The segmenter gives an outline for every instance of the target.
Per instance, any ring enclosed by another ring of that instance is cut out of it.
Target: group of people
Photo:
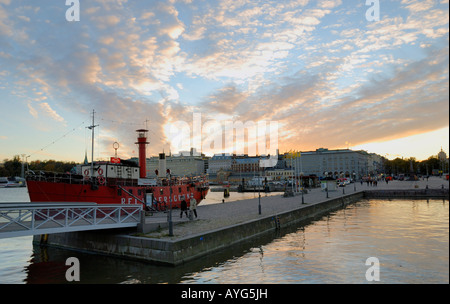
[[[185,199],[184,198],[181,202],[180,210],[180,218],[182,218],[183,212],[185,213],[187,218],[189,218],[188,211],[187,203]],[[195,218],[197,218],[197,212],[196,210],[197,206],[197,202],[195,198],[193,196],[190,201],[190,204],[189,208],[191,212],[195,215]]]
[[[376,179],[366,179],[365,181],[367,184],[367,186],[377,186],[378,180]],[[363,181],[364,182],[362,178],[360,181],[361,185],[363,185]],[[388,183],[388,179],[386,179],[386,183]]]

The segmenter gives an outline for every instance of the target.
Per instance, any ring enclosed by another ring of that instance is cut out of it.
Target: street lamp
[[[170,169],[167,169],[167,171],[169,178],[169,194],[170,192],[169,199],[169,214],[168,218],[169,232],[169,236],[173,236],[173,230],[172,213],[172,195],[171,178]]]
[[[26,154],[21,154],[22,158],[21,159],[21,178],[24,178],[25,177],[24,172],[24,160],[26,156]]]
[[[302,180],[304,173],[302,172],[300,172],[300,181],[301,179],[300,185],[300,189],[302,197],[302,204],[305,204],[304,199],[303,183]]]
[[[261,177],[261,166],[259,169],[260,173],[259,176],[258,189],[259,200],[258,205],[259,215],[261,215],[261,192],[260,194],[262,182]]]

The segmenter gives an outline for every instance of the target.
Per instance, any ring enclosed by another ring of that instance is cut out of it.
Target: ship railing
[[[101,180],[97,177],[84,176],[79,174],[67,173],[56,172],[46,171],[36,171],[38,172],[28,171],[26,177],[27,180],[43,181],[48,182],[58,183],[77,184],[99,185],[120,186],[137,186],[139,182],[135,179],[126,179],[106,178]]]
[[[195,184],[199,183],[207,185],[209,184],[207,177],[202,175],[202,176],[182,177],[172,177],[170,180],[171,185]],[[169,179],[167,178],[160,178],[157,180],[158,186],[165,186],[169,185]]]
[[[46,171],[39,171],[35,172],[30,170],[31,171],[27,171],[26,178],[28,180],[42,181],[51,182],[55,182],[53,183],[59,182],[73,184],[79,184],[90,183],[90,180],[85,178],[81,175],[77,174]]]

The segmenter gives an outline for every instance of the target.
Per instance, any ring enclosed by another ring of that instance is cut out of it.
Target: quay
[[[189,220],[184,213],[181,219],[179,209],[172,210],[173,236],[169,236],[166,212],[143,217],[138,231],[127,229],[119,231],[103,230],[50,234],[45,238],[36,235],[32,241],[37,244],[144,261],[152,263],[176,266],[229,247],[254,237],[306,221],[344,207],[365,198],[436,198],[449,200],[449,182],[439,177],[430,177],[429,180],[401,181],[378,182],[377,186],[357,183],[348,185],[327,193],[318,188],[310,190],[303,197],[305,204],[302,204],[302,196],[285,197],[281,195],[266,196],[261,192],[261,199],[256,198],[209,205],[201,205],[197,207],[198,218]],[[44,238],[45,244],[41,243]]]

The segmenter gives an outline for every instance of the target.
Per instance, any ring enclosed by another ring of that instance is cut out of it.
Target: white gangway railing
[[[31,203],[4,203],[0,204],[0,239],[5,238],[23,236],[90,230],[135,227],[140,223],[141,219],[142,204],[130,205],[85,203],[47,202],[39,203],[35,202]]]

